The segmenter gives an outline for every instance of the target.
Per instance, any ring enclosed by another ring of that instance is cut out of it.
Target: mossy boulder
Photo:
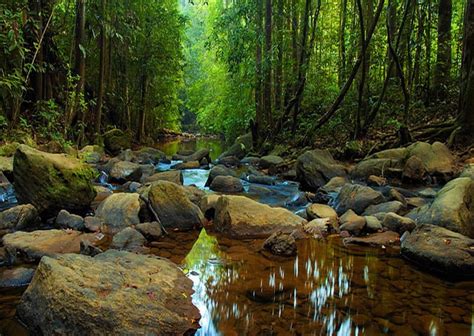
[[[25,145],[21,145],[15,153],[13,165],[14,184],[17,197],[21,203],[29,203],[34,205],[38,210],[41,215],[53,216],[63,209],[73,213],[82,213],[88,210],[92,201],[94,200],[96,193],[91,181],[96,176],[96,172],[86,165],[75,158],[62,154],[51,154],[39,151]]]
[[[83,148],[79,151],[78,155],[80,159],[87,163],[94,164],[99,163],[101,159],[104,155],[105,153],[103,148],[97,145],[88,145]]]
[[[113,155],[117,155],[123,150],[129,149],[131,147],[132,139],[130,134],[126,133],[121,130],[117,129],[112,129],[103,135],[104,140],[104,144],[106,151]]]
[[[250,133],[248,133],[237,138],[234,143],[226,152],[222,153],[219,157],[219,159],[231,156],[234,156],[240,159],[242,159],[251,151],[253,147],[253,143],[252,136]]]
[[[11,143],[7,143],[3,145],[0,146],[0,156],[4,156],[9,157],[13,156],[17,149],[20,145],[18,142],[13,142]]]

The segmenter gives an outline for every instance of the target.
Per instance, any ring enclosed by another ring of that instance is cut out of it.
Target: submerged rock
[[[117,233],[113,238],[112,243],[110,247],[111,249],[124,250],[132,252],[139,251],[143,246],[146,242],[146,238],[138,231],[134,228],[128,227]]]
[[[60,254],[71,253],[80,253],[80,240],[98,241],[94,234],[86,234],[76,231],[52,230],[38,230],[40,231],[26,232],[19,231],[11,234],[4,235],[3,240],[3,244],[9,259],[11,263],[23,262],[32,263],[36,263],[44,256],[49,256],[53,257]]]
[[[164,228],[167,228],[183,230],[190,230],[194,228],[201,227],[203,222],[204,217],[198,206],[194,204],[189,200],[183,187],[171,182],[163,181],[160,181],[153,183],[148,193],[148,197],[151,205],[156,212]]]
[[[290,233],[297,229],[302,228],[302,224],[307,221],[283,208],[272,208],[267,205],[261,204],[246,197],[242,196],[222,196],[217,201],[215,205],[215,213],[214,226],[216,230],[235,238],[251,238],[260,237],[265,238],[276,232]]]
[[[55,216],[60,210],[64,209],[74,213],[87,211],[96,195],[95,190],[91,182],[95,176],[95,172],[75,158],[60,154],[51,154],[42,152],[23,145],[18,148],[15,154],[14,161],[14,181],[15,191],[20,202],[33,204],[42,215]]]
[[[379,192],[372,189],[372,188],[356,184],[345,184],[342,188],[336,200],[336,212],[340,215],[344,213],[349,210],[353,210],[356,214],[362,214],[366,208],[372,205],[381,204],[384,200],[384,196]]]
[[[474,240],[460,234],[435,225],[423,224],[418,227],[402,241],[401,248],[402,256],[424,268],[434,272],[451,278],[468,279],[474,279]]]
[[[5,288],[20,287],[27,286],[31,281],[33,277],[35,270],[31,268],[18,267],[14,268],[4,269],[0,271],[0,288]]]
[[[304,189],[312,190],[316,190],[323,186],[334,177],[346,177],[346,171],[344,167],[336,162],[332,156],[328,151],[318,150],[312,150],[303,154],[297,159],[296,166],[297,179],[301,184]]]
[[[214,178],[210,186],[210,189],[217,192],[223,192],[234,193],[243,192],[244,188],[240,180],[240,179],[230,176],[216,176],[218,177]]]
[[[70,254],[61,256],[55,259],[46,257],[42,259],[31,284],[24,294],[18,307],[17,312],[20,319],[31,330],[46,335],[183,335],[198,328],[197,322],[200,317],[197,309],[191,303],[192,283],[175,265],[168,260],[150,256],[144,256],[122,251],[110,250],[92,258],[87,256]]]
[[[385,231],[387,232],[375,233],[365,237],[354,237],[344,238],[343,243],[346,245],[357,245],[375,247],[381,247],[395,245],[400,245],[400,237],[398,233],[390,231]]]
[[[289,257],[297,255],[297,247],[295,238],[291,234],[287,234],[280,232],[276,232],[269,237],[263,244],[263,248],[273,254],[278,256]]]
[[[140,223],[139,215],[142,204],[140,200],[140,195],[136,193],[118,193],[110,196],[100,204],[96,212],[96,217],[100,218],[102,225],[101,230],[106,233],[115,234],[123,229]]]
[[[38,212],[34,206],[30,204],[26,204],[13,207],[0,213],[0,230],[26,230],[36,228],[41,222],[39,217]]]

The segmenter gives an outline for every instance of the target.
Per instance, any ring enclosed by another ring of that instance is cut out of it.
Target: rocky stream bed
[[[163,143],[154,148],[129,149],[131,145],[123,135],[111,132],[105,139],[105,148],[91,146],[66,154],[56,154],[16,144],[0,152],[0,228],[3,237],[0,252],[0,333],[6,335],[101,335],[106,334],[165,335],[324,335],[473,335],[474,325],[474,158],[461,163],[443,144],[417,143],[407,147],[377,153],[353,165],[337,162],[326,150],[293,151],[280,147],[262,157],[252,153],[248,137],[241,137],[225,153],[217,140]]]

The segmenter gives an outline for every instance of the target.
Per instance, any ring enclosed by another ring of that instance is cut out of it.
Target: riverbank
[[[4,232],[3,243],[4,259],[3,278],[18,279],[19,274],[31,279],[32,273],[7,273],[19,267],[44,270],[47,264],[58,258],[59,264],[46,273],[52,287],[62,275],[93,270],[103,272],[99,287],[89,283],[84,288],[108,300],[134,289],[143,293],[133,298],[142,304],[159,297],[177,301],[179,292],[148,288],[131,280],[109,287],[108,260],[111,256],[99,257],[110,248],[133,254],[131,271],[139,272],[140,258],[156,255],[169,259],[185,273],[192,283],[176,275],[177,283],[185,291],[193,289],[192,299],[181,302],[184,312],[172,322],[193,331],[193,305],[200,310],[200,335],[278,333],[406,333],[469,335],[472,327],[471,310],[474,295],[471,221],[474,209],[471,203],[473,179],[471,162],[461,162],[441,144],[432,145],[420,143],[407,148],[378,153],[354,165],[337,162],[325,151],[297,151],[279,148],[262,157],[252,153],[248,138],[242,137],[225,151],[207,142],[171,146],[167,153],[151,148],[116,151],[120,139],[105,148],[88,147],[71,156],[54,156],[22,146],[10,158],[13,169],[5,171],[20,202],[34,205],[15,207],[1,213]],[[57,302],[59,293],[45,294],[42,279],[36,275],[25,294],[13,289],[2,315],[3,332],[20,329],[12,317],[21,294],[21,309],[17,315],[20,320],[29,316],[31,304],[54,304],[53,315],[36,310],[38,321],[51,322],[60,317],[68,322],[62,326],[70,333],[95,323],[90,314],[100,313],[101,305],[72,319],[74,308]],[[128,322],[137,328],[159,328],[159,318],[145,327],[137,315]],[[123,301],[113,301],[114,317],[124,313]],[[60,255],[73,252],[96,257],[84,259]],[[62,258],[71,258],[71,268],[59,267]],[[57,289],[69,285],[57,282]],[[81,326],[80,318],[89,320]],[[71,293],[81,289],[72,286]],[[60,302],[72,299],[66,295]]]

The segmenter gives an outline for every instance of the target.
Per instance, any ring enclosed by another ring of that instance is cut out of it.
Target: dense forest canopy
[[[413,136],[408,130],[427,128],[417,136],[423,141],[432,137],[446,139],[472,127],[472,44],[472,1],[432,0],[199,0],[194,1],[94,0],[3,0],[0,4],[1,21],[0,30],[0,127],[13,137],[23,130],[39,138],[74,141],[80,143],[97,140],[104,131],[114,127],[130,131],[139,142],[155,138],[163,129],[180,130],[182,125],[201,132],[223,135],[229,140],[249,130],[253,132],[256,145],[288,139],[298,144],[310,144],[335,130],[341,135],[338,142],[372,138],[381,128],[388,133],[400,133],[400,142],[405,142]]]

